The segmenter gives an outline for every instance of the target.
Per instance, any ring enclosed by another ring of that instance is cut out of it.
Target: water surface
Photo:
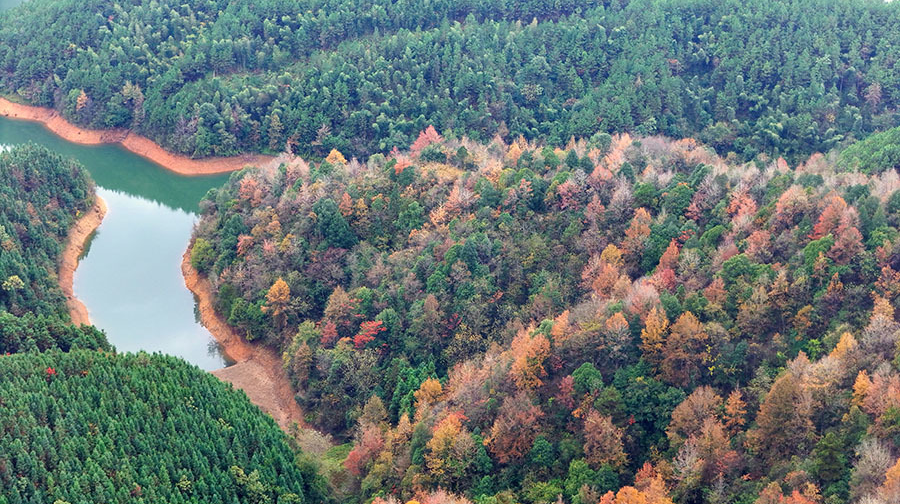
[[[0,0],[0,12],[9,9],[18,5],[24,2],[26,0]]]
[[[87,168],[98,186],[98,194],[107,202],[108,214],[95,234],[74,278],[74,293],[87,307],[92,323],[105,331],[110,342],[120,351],[156,351],[179,356],[207,370],[223,367],[226,363],[218,346],[208,331],[199,324],[193,295],[186,289],[180,269],[182,255],[188,243],[200,200],[209,189],[222,185],[229,175],[185,177],[166,170],[115,145],[85,146],[64,141],[36,123],[0,118],[0,144],[12,145],[31,142],[45,146],[58,153],[76,158]]]

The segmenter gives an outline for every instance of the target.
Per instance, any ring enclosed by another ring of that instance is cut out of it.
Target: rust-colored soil
[[[99,196],[95,196],[95,204],[75,224],[69,231],[66,245],[61,255],[60,260],[58,276],[59,283],[66,298],[67,306],[73,325],[90,324],[88,312],[84,304],[75,297],[73,289],[74,274],[88,238],[99,226],[107,211],[105,203]]]
[[[229,382],[246,393],[251,401],[273,417],[282,429],[288,432],[294,422],[304,427],[302,411],[294,398],[292,387],[282,367],[282,358],[271,348],[252,344],[235,332],[214,309],[212,288],[208,280],[200,275],[190,264],[190,246],[183,256],[182,269],[186,285],[197,297],[201,321],[222,346],[227,357],[237,362],[232,366],[214,371],[213,374],[222,380]]]
[[[287,433],[294,423],[304,427],[303,415],[293,396],[293,391],[283,370],[281,357],[273,349],[251,344],[234,332],[215,311],[212,304],[213,294],[210,284],[191,267],[188,249],[184,256],[182,266],[186,286],[197,296],[202,322],[223,347],[226,355],[237,363],[233,366],[212,372],[215,376],[243,390],[253,402],[270,415]],[[193,159],[167,151],[149,139],[126,130],[91,130],[78,127],[68,122],[54,110],[15,103],[0,97],[0,116],[16,119],[40,122],[53,133],[70,142],[88,145],[118,143],[128,150],[179,174],[188,175],[214,174],[235,171],[249,165],[262,166],[275,161],[272,156],[248,155],[224,158]],[[60,262],[58,275],[59,283],[65,295],[72,322],[76,324],[90,324],[87,308],[74,296],[73,283],[75,270],[87,239],[100,224],[107,210],[102,198],[96,197],[96,203],[71,229]]]
[[[123,129],[109,130],[90,130],[79,127],[68,122],[54,110],[15,103],[0,97],[0,116],[18,119],[40,122],[51,131],[65,140],[75,143],[91,145],[118,143],[131,152],[150,160],[174,172],[185,175],[199,175],[229,172],[241,169],[249,165],[258,166],[271,161],[272,156],[256,155],[248,155],[220,158],[194,159],[167,151],[150,139]]]

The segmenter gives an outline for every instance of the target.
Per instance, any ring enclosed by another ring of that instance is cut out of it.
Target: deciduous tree
[[[530,391],[542,385],[542,378],[547,375],[543,365],[550,353],[550,347],[548,339],[542,334],[536,331],[532,327],[520,330],[512,342],[510,351],[512,358],[512,364],[510,370],[510,375],[519,390]]]
[[[756,419],[757,426],[748,433],[748,442],[768,463],[775,463],[783,460],[798,452],[805,446],[813,426],[811,420],[811,399],[808,391],[804,390],[801,379],[790,372],[786,372],[775,381],[762,404]]]
[[[663,358],[663,352],[666,344],[666,340],[669,322],[664,311],[654,306],[647,317],[645,327],[641,330],[642,349],[644,357],[647,361],[655,365],[659,365]]]
[[[334,165],[335,164],[346,165],[347,161],[341,152],[336,149],[332,149],[329,153],[325,160],[327,162]]]
[[[701,375],[702,365],[708,357],[706,343],[709,338],[702,324],[692,312],[688,311],[682,314],[672,326],[664,348],[663,357],[660,368],[663,377],[667,382],[681,386],[685,386],[699,379]]]
[[[491,451],[501,463],[508,463],[520,459],[526,455],[532,446],[534,439],[540,430],[539,422],[544,413],[538,407],[533,405],[525,392],[520,392],[515,395],[506,397],[491,428],[489,446]]]
[[[290,289],[288,285],[280,276],[273,284],[268,291],[266,295],[266,302],[265,311],[271,314],[278,322],[279,326],[283,325],[285,311],[290,301]]]
[[[603,415],[592,409],[585,418],[584,430],[585,436],[585,454],[587,460],[595,469],[599,469],[602,465],[607,464],[615,468],[622,468],[627,462],[627,457],[624,451],[624,446],[623,442],[624,430],[617,427],[612,423],[611,417]]]

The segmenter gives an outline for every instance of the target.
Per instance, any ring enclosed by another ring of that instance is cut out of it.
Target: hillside
[[[664,495],[681,502],[757,502],[759,495],[818,495],[811,502],[841,502],[879,492],[887,467],[869,468],[869,450],[895,454],[892,418],[898,327],[895,316],[900,185],[896,172],[846,172],[829,156],[815,155],[793,169],[782,159],[734,165],[693,140],[621,136],[571,144],[566,149],[447,140],[431,129],[422,132],[410,151],[348,162],[335,150],[321,165],[293,159],[279,169],[247,169],[206,199],[191,259],[216,282],[220,311],[249,338],[282,349],[302,405],[315,424],[354,442],[343,464],[351,479],[339,484],[361,502],[388,489],[403,500],[424,489],[453,491],[479,502],[551,502],[560,494],[566,502],[591,502],[628,484],[651,500]]]
[[[0,476],[0,502],[12,504],[26,502],[68,502],[74,504],[104,502],[230,503],[235,502],[309,503],[325,501],[313,473],[296,465],[295,456],[277,425],[242,396],[207,373],[176,358],[144,354],[120,356],[99,352],[79,350],[66,353],[54,351],[0,357]]]
[[[879,173],[900,168],[900,126],[873,135],[862,141],[852,144],[841,152],[839,162],[844,168],[851,170],[857,170],[867,173]]]
[[[72,325],[56,272],[65,238],[94,202],[92,181],[78,164],[32,145],[0,153],[0,504],[120,502],[430,504],[900,504],[900,112],[900,3],[877,0],[31,0],[0,14],[0,99],[9,116],[39,120],[76,141],[113,142],[184,173],[218,173],[245,166],[203,198],[181,271],[199,301],[196,313],[239,364],[208,374],[172,356],[117,353],[95,327]],[[185,180],[174,177],[153,189],[174,191]]]
[[[84,169],[76,163],[35,145],[27,145],[0,153],[0,242],[4,252],[0,258],[0,277],[5,283],[0,296],[0,309],[20,315],[27,311],[48,315],[67,317],[62,293],[53,276],[46,274],[55,271],[68,232],[79,214],[89,209],[94,197],[93,183]],[[20,280],[10,280],[14,276]]]
[[[334,148],[357,158],[409,145],[427,124],[458,137],[542,140],[554,145],[603,132],[625,132],[699,138],[723,154],[732,151],[747,161],[760,152],[799,161],[814,152],[825,152],[844,140],[894,125],[899,77],[892,50],[900,41],[899,5],[877,1],[797,0],[775,2],[638,0],[608,2],[490,1],[476,2],[306,0],[299,2],[168,1],[34,0],[4,14],[0,26],[0,92],[58,110],[75,123],[98,128],[130,127],[176,152],[204,156],[292,149],[306,156],[323,156]]]
[[[64,295],[55,275],[67,235],[80,214],[90,208],[94,198],[93,183],[81,165],[33,145],[27,145],[0,152],[0,280],[0,354],[29,350],[45,350],[51,348],[109,348],[105,336],[93,327],[75,327],[71,325]]]

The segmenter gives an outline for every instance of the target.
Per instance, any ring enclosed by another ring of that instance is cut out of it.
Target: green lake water
[[[179,356],[207,370],[220,368],[227,364],[218,345],[207,330],[199,324],[193,294],[185,287],[179,266],[197,216],[198,203],[208,190],[223,184],[229,175],[193,177],[180,176],[114,145],[86,146],[70,143],[54,135],[39,124],[0,118],[0,144],[13,145],[30,142],[45,146],[60,154],[76,158],[86,167],[98,186],[98,193],[107,203],[108,213],[92,239],[74,277],[74,293],[86,306],[93,324],[105,331],[110,342],[120,351],[137,351],[160,352]]]
[[[0,0],[0,12],[16,6],[20,4],[26,0]]]

